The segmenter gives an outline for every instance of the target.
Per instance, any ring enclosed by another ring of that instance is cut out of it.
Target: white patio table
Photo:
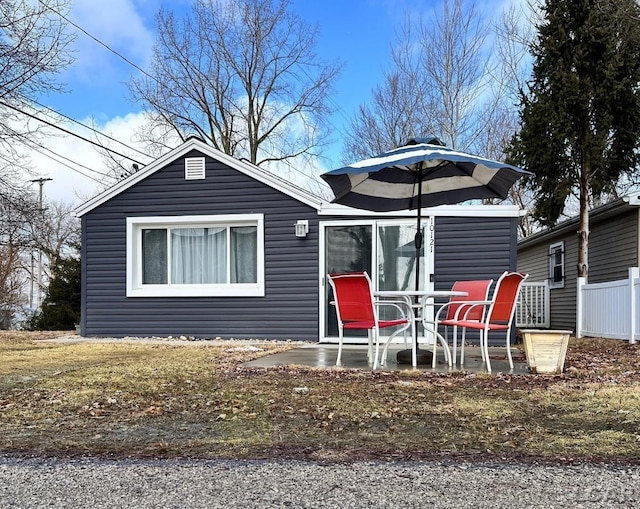
[[[419,356],[417,323],[422,320],[421,312],[424,308],[427,300],[438,298],[449,298],[455,296],[463,297],[468,296],[467,292],[447,290],[384,290],[375,292],[374,297],[385,298],[399,298],[403,300],[413,312],[412,334],[413,338],[413,344],[411,349],[398,352],[397,357],[398,363],[407,364],[410,355],[412,367],[417,368],[419,357],[422,357],[420,364],[426,364],[425,360],[429,352],[425,352],[425,355]],[[433,331],[434,341],[437,341],[437,331]]]

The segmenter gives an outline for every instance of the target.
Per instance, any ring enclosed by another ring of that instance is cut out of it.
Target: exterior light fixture
[[[295,224],[295,233],[296,237],[306,237],[308,233],[309,229],[309,221],[307,220],[298,220]]]

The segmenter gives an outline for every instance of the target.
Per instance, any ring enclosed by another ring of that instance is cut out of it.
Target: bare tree
[[[437,132],[435,134],[453,148],[470,149],[482,135],[484,124],[492,118],[480,119],[476,113],[483,103],[483,95],[490,85],[487,77],[491,67],[491,48],[486,44],[489,33],[489,25],[475,8],[475,3],[462,0],[445,0],[442,5],[442,11],[429,18],[422,17],[417,29],[420,57],[415,68],[415,78],[420,77],[422,85],[423,111],[428,115]],[[492,114],[491,109],[484,105],[485,112]]]
[[[9,312],[15,311],[15,307],[24,304],[25,290],[30,274],[30,254],[34,244],[33,227],[39,214],[39,208],[29,186],[20,176],[30,171],[28,160],[20,154],[21,145],[28,145],[39,139],[39,126],[29,122],[23,112],[33,112],[32,100],[44,93],[60,91],[62,87],[52,79],[55,74],[71,63],[67,49],[74,36],[66,32],[66,24],[60,15],[66,15],[70,4],[70,0],[41,0],[37,2],[26,0],[1,0],[0,5],[0,252],[0,307]]]
[[[381,148],[387,149],[397,146],[408,137],[434,134],[454,148],[470,150],[482,145],[484,129],[497,116],[495,103],[491,101],[489,73],[493,64],[488,40],[490,26],[476,10],[473,1],[467,5],[463,0],[445,0],[438,11],[429,16],[407,15],[392,49],[392,70],[386,74],[384,84],[374,91],[373,107],[361,106],[351,125],[351,131],[347,136],[345,155],[359,158],[365,149],[370,156]],[[378,137],[374,142],[361,135],[371,126],[377,126]],[[359,144],[366,146],[358,153],[354,149]]]
[[[512,135],[520,128],[517,106],[520,91],[530,72],[529,43],[534,34],[531,22],[532,6],[512,7],[507,9],[496,23],[485,20],[476,9],[473,1],[445,0],[440,10],[429,16],[407,16],[392,50],[392,71],[386,72],[384,83],[375,89],[369,105],[361,105],[352,120],[344,147],[345,160],[349,162],[398,146],[408,138],[433,133],[450,146],[496,160],[503,160]],[[514,185],[507,200],[526,209],[533,200],[520,183]],[[520,232],[523,236],[532,231],[531,218],[523,218]]]
[[[0,154],[6,159],[14,159],[16,142],[26,142],[38,132],[21,116],[21,111],[30,108],[31,100],[44,93],[60,91],[62,87],[51,78],[72,62],[67,50],[74,37],[66,31],[66,23],[60,15],[68,12],[70,0],[41,0],[37,2],[26,0],[1,0],[0,5]]]
[[[16,199],[16,193],[10,198],[0,198],[0,312],[10,315],[29,302],[35,304],[34,294],[43,295],[51,275],[50,270],[60,257],[76,256],[80,242],[80,227],[78,219],[74,216],[72,204],[48,203],[41,209],[33,191],[23,191]]]
[[[80,222],[73,212],[74,206],[68,203],[56,202],[49,202],[42,212],[42,221],[34,227],[35,235],[35,247],[44,254],[46,258],[43,268],[43,287],[50,277],[50,267],[54,266],[59,258],[63,256],[76,255],[80,244]]]
[[[526,4],[513,5],[504,10],[493,27],[496,38],[492,51],[497,64],[492,68],[491,77],[492,81],[491,92],[494,96],[495,112],[492,122],[485,127],[484,145],[479,149],[487,157],[497,159],[504,158],[506,150],[514,133],[519,132],[520,120],[516,105],[518,104],[521,91],[526,88],[526,82],[530,75],[532,58],[529,48],[535,37],[534,22],[538,12],[534,5],[537,0],[532,0]],[[508,201],[527,211],[533,208],[535,196],[523,180],[518,180],[509,191]],[[525,237],[534,233],[539,228],[531,216],[527,214],[521,218],[519,225],[519,237]]]
[[[47,290],[52,274],[52,268],[56,266],[60,258],[72,256],[77,256],[80,243],[80,226],[79,221],[73,213],[73,206],[66,203],[48,202],[33,219],[30,226],[32,242],[32,252],[35,261],[23,267],[24,271],[28,273],[38,297],[35,301],[40,305]],[[30,259],[28,255],[23,259]]]
[[[182,19],[163,9],[157,15],[157,38],[151,68],[143,78],[132,80],[131,87],[132,95],[153,111],[154,140],[159,131],[165,139],[169,129],[183,139],[195,134],[223,152],[259,165],[273,161],[289,160],[301,156],[314,156],[327,137],[323,127],[326,115],[330,112],[327,102],[332,83],[339,72],[339,65],[322,63],[314,51],[318,29],[306,23],[291,11],[289,0],[196,0],[190,13]]]
[[[6,188],[0,197],[0,315],[0,319],[5,327],[13,313],[21,306],[26,304],[29,275],[28,265],[30,259],[29,255],[33,240],[31,229],[32,219],[37,210],[37,206],[32,194],[18,188],[12,188],[9,193]]]
[[[348,161],[363,159],[399,146],[409,138],[434,131],[426,118],[420,114],[421,110],[418,106],[419,98],[419,91],[415,80],[405,73],[398,71],[385,74],[384,83],[374,89],[370,105],[361,104],[356,114],[350,121],[349,131],[346,135],[343,150],[343,157]]]

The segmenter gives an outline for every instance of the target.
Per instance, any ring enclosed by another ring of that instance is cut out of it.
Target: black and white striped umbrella
[[[497,198],[506,199],[509,190],[518,179],[531,173],[510,165],[457,151],[444,146],[437,137],[410,139],[404,146],[320,175],[330,186],[335,196],[332,202],[360,209],[382,212],[417,209],[416,259],[422,245],[421,208],[458,203],[470,200]],[[416,291],[419,284],[419,273],[416,277]]]
[[[381,212],[417,209],[446,204],[454,204],[470,200],[495,198],[505,199],[510,188],[521,177],[530,173],[510,165],[460,152],[443,146],[436,137],[412,139],[404,146],[320,175],[332,188],[335,198],[332,202],[362,209]]]

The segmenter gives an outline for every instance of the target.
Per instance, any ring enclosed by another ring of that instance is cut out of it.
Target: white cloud
[[[31,164],[34,174],[24,178],[31,179],[42,177],[53,179],[44,184],[43,192],[46,200],[79,205],[104,189],[105,176],[108,172],[108,168],[97,147],[72,135],[62,135],[58,132],[49,137],[41,144],[50,150],[30,151]],[[144,123],[144,115],[140,113],[132,113],[122,117],[116,117],[96,126],[96,129],[132,147],[144,150],[133,139],[133,133]],[[109,145],[119,152],[126,155],[130,154],[137,160],[145,164],[149,162],[149,159],[107,139]],[[84,137],[95,141],[95,137],[90,131],[75,124],[61,124],[61,127]],[[82,123],[91,126],[91,119],[84,119]]]
[[[160,7],[160,2],[137,2],[130,0],[75,0],[69,19],[89,35],[74,27],[70,29],[77,30],[78,36],[73,48],[75,63],[70,71],[77,77],[90,82],[101,77],[105,79],[112,77],[114,68],[128,66],[125,61],[108,49],[113,50],[144,69],[150,56],[155,38],[154,27],[154,15]],[[135,69],[130,67],[129,72],[134,73]]]

